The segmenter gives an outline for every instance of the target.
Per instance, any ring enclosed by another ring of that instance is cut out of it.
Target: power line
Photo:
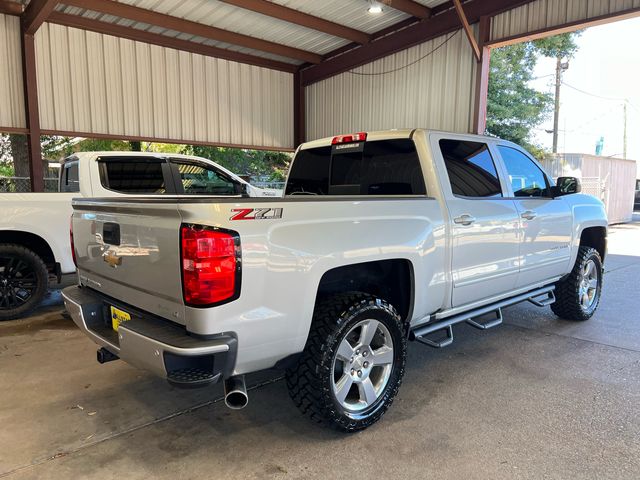
[[[448,36],[445,40],[435,47],[429,52],[416,60],[400,67],[395,68],[387,71],[381,72],[370,73],[358,72],[351,70],[347,72],[354,75],[367,76],[375,76],[384,75],[402,70],[408,68],[413,65],[423,60],[433,54],[438,50],[445,45],[461,30],[457,30]]]
[[[603,96],[589,92],[586,91],[573,86],[565,82],[562,82],[562,85],[566,86],[574,90],[584,94],[590,96],[606,100],[615,101],[627,101],[628,103],[628,99],[624,98],[610,97]]]

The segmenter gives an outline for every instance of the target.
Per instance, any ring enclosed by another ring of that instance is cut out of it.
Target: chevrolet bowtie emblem
[[[122,264],[122,257],[115,254],[113,251],[109,250],[103,254],[103,260],[107,263],[112,267],[114,268]]]

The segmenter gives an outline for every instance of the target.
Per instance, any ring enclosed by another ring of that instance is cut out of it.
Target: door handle
[[[523,212],[521,215],[521,217],[525,219],[530,220],[534,219],[536,216],[536,212],[530,210]]]
[[[466,226],[470,225],[475,222],[476,219],[472,216],[467,214],[463,214],[453,219],[454,223],[459,224]]]

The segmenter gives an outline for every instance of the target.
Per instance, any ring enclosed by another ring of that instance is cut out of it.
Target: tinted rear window
[[[161,160],[119,159],[100,160],[100,170],[102,187],[118,192],[132,194],[142,193],[149,194],[164,194],[166,190],[162,167],[165,162]]]
[[[409,139],[397,139],[366,142],[358,148],[347,148],[337,151],[330,146],[299,151],[294,161],[287,184],[286,195],[426,195],[426,189],[414,142]]]

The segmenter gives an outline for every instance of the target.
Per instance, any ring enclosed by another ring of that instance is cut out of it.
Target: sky
[[[600,137],[604,137],[603,156],[623,157],[623,99],[628,99],[627,118],[627,157],[640,161],[640,47],[640,17],[586,29],[578,39],[579,51],[569,62],[569,68],[564,74],[560,97],[561,103],[558,143],[559,152],[595,154],[596,143]],[[530,84],[540,91],[553,92],[555,79],[555,59],[540,58],[535,70],[536,79]],[[535,138],[539,144],[551,150],[553,135],[544,131],[553,129],[553,115],[535,131]],[[581,93],[573,88],[592,94]]]

